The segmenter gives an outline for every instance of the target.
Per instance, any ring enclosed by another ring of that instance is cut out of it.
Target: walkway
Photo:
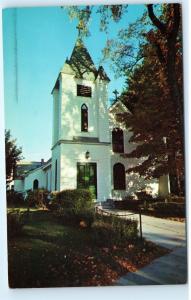
[[[183,223],[147,216],[142,216],[142,221],[143,237],[157,244],[172,250],[171,253],[159,258],[154,260],[151,264],[133,273],[129,273],[118,280],[114,285],[145,285],[168,284],[179,284],[186,283],[187,277],[187,262],[186,239],[186,228],[185,223]],[[124,215],[128,211],[106,210],[119,215]],[[138,220],[139,215],[135,215],[130,217]]]

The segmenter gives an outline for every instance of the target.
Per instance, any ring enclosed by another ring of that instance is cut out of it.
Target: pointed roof
[[[76,78],[91,80],[102,79],[100,80],[110,81],[110,80],[102,66],[99,66],[98,71],[89,53],[82,40],[82,39],[78,38],[75,45],[71,55],[70,59],[66,59],[66,60],[61,70],[61,72],[65,73],[66,74],[75,75]],[[53,93],[54,89],[59,89],[59,75],[58,77],[52,91]]]
[[[80,38],[78,38],[74,48],[72,54],[70,58],[67,62],[75,73],[76,77],[79,78],[84,78],[84,75],[87,73],[93,73],[96,78],[97,72],[97,70],[91,57],[83,42]]]
[[[105,71],[103,67],[104,66],[100,66],[98,69],[97,76],[98,77],[102,80],[110,81],[110,80]]]

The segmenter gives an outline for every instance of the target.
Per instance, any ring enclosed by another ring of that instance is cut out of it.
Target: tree
[[[5,145],[6,163],[6,181],[7,183],[11,181],[14,178],[15,174],[16,166],[17,162],[21,160],[22,158],[21,153],[22,155],[22,149],[16,145],[16,139],[12,139],[11,136],[10,130],[5,130]]]
[[[103,49],[104,57],[111,59],[113,65],[117,68],[118,74],[125,74],[127,78],[126,97],[124,93],[122,98],[128,100],[125,104],[133,110],[133,114],[131,117],[125,114],[120,118],[128,127],[132,128],[133,134],[131,141],[139,144],[136,150],[127,156],[130,157],[147,157],[144,162],[132,170],[148,177],[158,177],[163,174],[170,174],[174,179],[177,192],[180,193],[180,179],[184,174],[184,139],[182,70],[182,47],[181,24],[181,8],[180,4],[167,4],[159,5],[147,4],[141,18],[127,28],[123,28],[119,31],[118,38],[114,40],[108,40],[105,48]],[[116,5],[108,5],[106,6],[98,6],[97,12],[100,13],[100,22],[102,30],[106,30],[110,18],[115,21],[119,21],[126,10],[128,6]],[[89,6],[76,8],[72,17],[78,17],[82,34],[85,27],[86,37],[89,33],[87,29],[89,21],[93,8]]]
[[[143,32],[148,32],[147,36],[147,40],[149,39],[150,44],[154,45],[155,50],[155,54],[158,58],[165,72],[170,93],[171,100],[174,104],[174,109],[178,121],[179,119],[179,129],[182,135],[184,133],[183,124],[183,103],[182,90],[179,90],[177,74],[177,59],[178,51],[180,51],[179,43],[181,43],[181,5],[176,3],[177,4],[169,4],[155,5],[151,4],[145,5],[147,10],[140,19],[128,28],[122,29],[119,32],[118,41],[108,40],[106,47],[103,51],[106,57],[110,57],[116,65],[119,70],[126,74],[137,64],[142,58],[142,53],[140,50],[145,41]],[[80,35],[88,36],[90,33],[88,29],[90,18],[95,7],[97,7],[96,12],[100,14],[100,29],[107,31],[108,25],[111,20],[118,22],[127,11],[129,5],[106,5],[88,6],[72,6],[67,8],[70,18],[76,18],[80,21],[78,27]],[[136,43],[127,43],[130,37],[139,38],[139,42],[136,46]],[[136,27],[140,27],[137,31]],[[182,151],[183,149],[183,141],[182,143]],[[155,13],[155,8],[158,9]]]
[[[183,138],[179,131],[176,120],[173,104],[171,100],[167,82],[165,75],[165,71],[161,68],[160,63],[151,52],[154,51],[153,47],[149,44],[145,46],[144,51],[149,54],[135,70],[132,75],[128,79],[128,84],[126,89],[120,97],[121,101],[128,107],[132,114],[121,114],[119,120],[124,123],[126,127],[132,131],[132,135],[130,141],[137,144],[137,148],[124,156],[128,157],[138,158],[145,157],[144,161],[135,167],[128,170],[130,172],[136,172],[147,178],[153,177],[157,178],[164,174],[170,174],[171,181],[178,186],[174,186],[173,190],[179,193],[181,192],[180,180],[183,176],[184,172],[184,157],[180,145]],[[182,77],[182,73],[180,72],[178,77]],[[177,183],[174,181],[177,177]]]

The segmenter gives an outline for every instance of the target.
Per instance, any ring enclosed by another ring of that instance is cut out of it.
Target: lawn
[[[49,211],[36,211],[29,212],[27,224],[24,226],[22,235],[16,238],[11,238],[8,243],[9,251],[9,287],[16,288],[45,287],[63,287],[86,286],[114,285],[116,280],[121,276],[130,271],[135,271],[160,256],[168,253],[168,250],[148,242],[137,240],[133,242],[128,242],[120,246],[108,243],[108,245],[100,246],[94,243],[92,229],[68,226],[61,225]]]

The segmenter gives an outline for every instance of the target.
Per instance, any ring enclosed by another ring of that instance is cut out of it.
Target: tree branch
[[[158,19],[154,13],[153,8],[153,4],[149,4],[147,5],[148,13],[149,17],[154,25],[159,29],[162,34],[166,34],[166,28],[165,24],[164,24]]]

